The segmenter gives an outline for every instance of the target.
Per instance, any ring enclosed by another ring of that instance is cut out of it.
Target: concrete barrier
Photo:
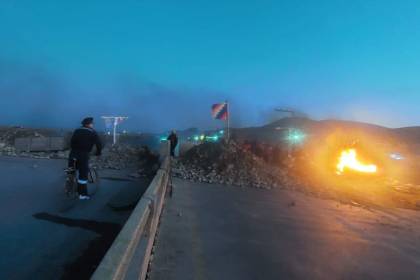
[[[98,280],[146,279],[151,253],[165,197],[166,191],[170,178],[171,163],[169,153],[169,146],[167,145],[166,151],[162,151],[164,156],[162,164],[156,175],[146,191],[133,211],[130,217],[108,251],[93,275],[91,279]]]
[[[19,138],[15,139],[15,146],[16,150],[20,151],[33,152],[60,151],[65,149],[66,145],[64,137],[28,137],[26,138]]]
[[[159,144],[157,153],[158,152],[160,156],[160,157],[162,160],[167,156],[169,155],[170,151],[170,142],[168,141],[163,141]]]

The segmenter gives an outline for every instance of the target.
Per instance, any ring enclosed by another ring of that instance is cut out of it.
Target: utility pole
[[[102,120],[103,118],[105,122],[105,124],[112,123],[113,125],[113,145],[115,145],[117,141],[117,128],[118,124],[119,124],[125,120],[129,118],[128,117],[120,116],[102,116]]]

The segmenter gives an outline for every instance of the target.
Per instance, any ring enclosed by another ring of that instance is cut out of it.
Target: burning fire
[[[343,173],[346,168],[356,171],[366,173],[376,173],[377,169],[377,166],[373,164],[364,164],[360,162],[357,158],[357,154],[355,149],[350,149],[342,151],[342,152],[337,165],[337,174],[341,175]]]

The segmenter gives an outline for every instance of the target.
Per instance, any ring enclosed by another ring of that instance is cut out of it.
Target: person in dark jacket
[[[167,139],[170,143],[170,152],[171,156],[175,157],[175,151],[176,147],[178,144],[178,138],[174,129],[170,134]]]
[[[71,151],[69,157],[68,166],[73,167],[75,166],[79,173],[78,180],[78,187],[79,199],[83,200],[90,199],[87,192],[87,188],[89,168],[89,155],[92,150],[93,146],[96,146],[96,155],[100,157],[102,149],[102,144],[100,139],[97,133],[93,128],[93,117],[87,117],[81,122],[82,126],[74,131],[71,140]]]

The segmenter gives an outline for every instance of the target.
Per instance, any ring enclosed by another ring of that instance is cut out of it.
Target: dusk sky
[[[273,118],[273,108],[280,106],[295,108],[316,119],[333,118],[356,120],[394,127],[420,124],[420,1],[361,0],[345,1],[336,0],[322,1],[305,0],[297,1],[262,0],[258,1],[144,0],[105,1],[87,0],[0,0],[0,68],[1,124],[74,127],[83,116],[90,115],[97,117],[107,114],[122,114],[130,117],[126,124],[129,129],[155,131],[196,126],[213,127],[222,125],[210,117],[210,105],[228,99],[231,103],[233,123],[238,126],[259,125]]]

